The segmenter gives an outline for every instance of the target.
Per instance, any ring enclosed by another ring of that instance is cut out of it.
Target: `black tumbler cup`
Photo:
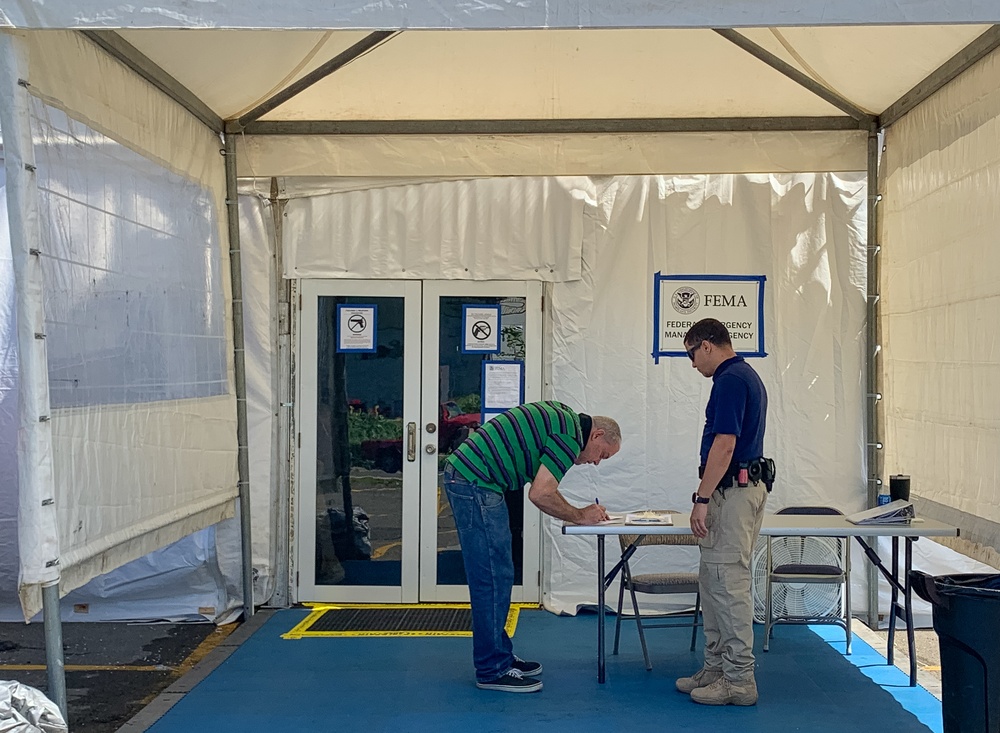
[[[891,475],[889,488],[890,494],[890,499],[893,501],[900,500],[909,501],[910,495],[910,475]]]

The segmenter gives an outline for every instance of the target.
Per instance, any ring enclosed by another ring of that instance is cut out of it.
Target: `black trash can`
[[[1000,574],[966,574],[934,576],[911,570],[910,581],[917,594],[933,605],[933,626],[939,637],[941,664],[943,733],[1000,733]]]

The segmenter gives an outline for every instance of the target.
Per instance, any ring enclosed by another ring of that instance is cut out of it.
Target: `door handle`
[[[416,457],[416,443],[417,439],[416,422],[409,422],[407,425],[407,460],[411,462],[415,461]]]

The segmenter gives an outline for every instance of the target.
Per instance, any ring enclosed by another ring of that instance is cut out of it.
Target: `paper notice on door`
[[[484,362],[483,371],[483,383],[482,406],[483,412],[500,411],[512,408],[523,403],[523,362],[518,361],[502,362]]]
[[[375,305],[349,305],[339,304],[338,309],[338,333],[337,352],[355,352],[370,353],[375,352],[376,316],[377,310]]]
[[[463,305],[464,336],[462,349],[463,353],[500,353],[500,306],[482,305]]]

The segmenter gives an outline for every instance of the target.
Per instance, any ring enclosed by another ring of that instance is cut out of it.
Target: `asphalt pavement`
[[[74,733],[109,733],[117,730],[159,695],[163,690],[186,674],[204,657],[227,638],[238,624],[217,627],[213,624],[171,624],[81,623],[63,623],[64,658],[70,730]],[[48,686],[45,664],[44,626],[40,624],[1,623],[0,628],[0,679],[17,681],[35,688],[46,694]]]

